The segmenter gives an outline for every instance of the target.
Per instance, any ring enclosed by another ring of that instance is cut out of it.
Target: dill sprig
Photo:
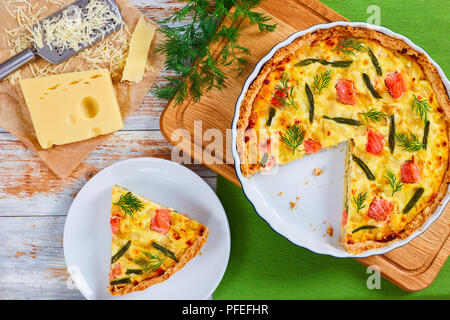
[[[156,270],[161,266],[165,259],[166,258],[161,258],[158,256],[150,253],[146,251],[141,251],[141,252],[144,256],[137,259],[133,260],[134,263],[142,267],[143,272],[146,273],[150,273],[155,270]]]
[[[369,123],[369,121],[377,122],[389,116],[387,114],[377,110],[373,108],[372,108],[367,112],[361,112],[359,113],[364,119],[366,123]]]
[[[423,144],[415,134],[411,133],[407,134],[408,133],[398,133],[400,134],[395,134],[395,139],[399,144],[401,148],[405,151],[411,152],[415,152],[420,150],[423,148]]]
[[[301,126],[297,123],[293,124],[295,125],[289,127],[283,136],[281,133],[280,136],[283,142],[288,148],[292,149],[293,154],[294,154],[296,150],[303,142],[305,135],[305,130],[301,128]]]
[[[320,96],[321,91],[329,86],[331,79],[331,70],[328,70],[320,74],[316,74],[314,77],[313,82],[313,88],[315,88]]]
[[[194,102],[198,102],[203,94],[215,88],[222,89],[225,85],[226,75],[222,68],[229,66],[235,67],[240,77],[247,63],[245,56],[250,53],[249,49],[238,44],[242,28],[239,20],[243,18],[249,19],[251,25],[257,25],[260,31],[273,31],[277,25],[266,23],[271,19],[262,13],[252,10],[261,0],[186,0],[187,4],[172,16],[164,20],[158,31],[165,35],[165,40],[155,49],[166,56],[165,68],[174,75],[163,78],[168,82],[163,87],[157,86],[154,91],[158,98],[173,100],[177,106],[190,95]],[[217,54],[210,51],[210,44],[222,42],[228,43]],[[188,24],[181,23],[188,19],[190,20]],[[227,23],[222,22],[227,19]]]
[[[413,94],[413,98],[411,102],[411,109],[417,113],[420,117],[422,119],[426,121],[427,121],[428,112],[431,110],[431,106],[430,105],[426,99],[420,100],[414,95]]]
[[[392,171],[387,168],[386,167],[385,173],[385,177],[386,181],[390,186],[392,190],[392,196],[403,188],[403,184],[401,181],[397,181],[397,179],[395,175]]]
[[[144,206],[141,200],[140,200],[134,195],[130,192],[121,195],[118,202],[112,203],[121,207],[125,214],[132,216],[135,212],[139,211],[144,208]]]
[[[293,93],[294,89],[293,85],[289,90],[289,79],[287,74],[283,72],[280,80],[280,84],[276,84],[276,90],[284,94],[284,96],[280,95],[274,95],[274,100],[276,101],[276,105],[281,107],[285,107],[289,106],[295,108],[293,109],[297,109],[297,106],[295,102],[294,91]]]
[[[353,202],[354,202],[357,209],[358,214],[360,210],[366,207],[365,202],[367,198],[368,195],[366,191],[365,193],[359,193],[357,197],[358,198],[353,197]]]
[[[332,51],[342,52],[348,56],[355,56],[355,51],[361,52],[365,49],[364,45],[360,42],[354,39],[349,37],[345,38],[344,37],[340,37],[336,46]]]

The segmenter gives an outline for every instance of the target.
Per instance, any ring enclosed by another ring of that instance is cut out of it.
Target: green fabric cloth
[[[244,195],[242,190],[224,178],[219,176],[217,186],[217,192],[227,214],[230,226],[231,236],[231,252],[228,266],[225,274],[214,294],[214,299],[450,299],[450,261],[446,262],[434,282],[426,289],[418,292],[410,293],[404,291],[385,279],[381,279],[381,289],[368,289],[366,283],[369,275],[365,266],[353,259],[337,258],[313,253],[306,249],[294,245],[285,238],[272,230],[269,225],[260,218]]]
[[[244,195],[242,190],[220,176],[217,183],[217,192],[229,219],[231,234],[231,254],[226,273],[214,294],[214,299],[450,299],[450,262],[446,262],[434,282],[426,289],[419,292],[410,293],[406,292],[384,279],[381,280],[381,289],[368,290],[366,283],[369,276],[366,267],[353,259],[342,259],[316,254],[295,245],[271,229],[269,225],[260,218]],[[439,63],[447,75],[450,67],[450,42],[448,38],[448,32],[450,25],[450,2],[441,0],[404,0],[400,1],[384,0],[369,1],[353,0],[323,0],[324,3],[352,21],[366,21],[370,14],[366,12],[369,5],[378,5],[381,12],[381,24],[408,37],[415,43],[425,49],[435,61]]]

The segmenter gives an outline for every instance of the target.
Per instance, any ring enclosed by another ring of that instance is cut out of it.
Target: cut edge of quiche
[[[447,170],[446,175],[437,192],[434,201],[420,212],[408,223],[403,231],[395,236],[395,238],[388,238],[384,241],[376,241],[368,240],[357,243],[347,243],[346,238],[347,234],[352,232],[346,227],[348,218],[347,213],[351,205],[352,198],[350,190],[351,188],[351,183],[349,179],[348,172],[352,166],[357,165],[351,160],[352,152],[352,140],[349,140],[347,146],[344,183],[344,198],[341,223],[341,244],[347,252],[356,255],[360,254],[368,250],[381,248],[393,242],[407,238],[409,236],[422,226],[427,219],[434,211],[447,192],[447,187],[450,180],[450,170]]]
[[[132,292],[144,290],[153,285],[164,281],[181,269],[193,258],[197,255],[209,236],[209,228],[173,209],[158,204],[115,184],[112,189],[111,228],[112,232],[111,261],[108,290],[113,295],[124,295]]]
[[[439,187],[435,187],[432,195],[427,197],[428,201],[417,209],[414,216],[404,227],[401,231],[395,234],[387,235],[383,241],[374,240],[346,241],[345,237],[350,232],[342,226],[341,233],[342,246],[351,254],[359,254],[367,250],[383,247],[395,241],[406,238],[421,227],[426,220],[434,211],[446,193],[450,179],[448,149],[448,142],[450,122],[450,101],[448,95],[438,71],[425,54],[419,52],[402,40],[391,37],[375,30],[360,27],[338,26],[326,29],[320,29],[312,33],[308,33],[297,39],[292,43],[276,52],[274,56],[264,65],[259,74],[249,87],[241,104],[239,118],[237,124],[236,144],[241,163],[241,172],[244,177],[250,177],[256,173],[268,171],[273,164],[277,164],[265,150],[270,149],[270,143],[265,142],[263,146],[258,142],[256,160],[249,156],[253,150],[249,151],[248,140],[253,138],[247,135],[248,129],[259,126],[252,120],[262,116],[253,110],[259,94],[263,87],[269,83],[267,79],[276,69],[283,69],[282,64],[290,60],[292,54],[315,43],[332,38],[343,39],[347,38],[364,39],[378,43],[380,46],[404,56],[415,60],[420,67],[425,78],[430,84],[444,120],[445,129],[442,133],[445,137],[445,144],[438,151],[443,153],[443,173],[439,178]],[[285,90],[277,88],[271,101],[272,109],[282,101],[284,108],[289,107],[289,89],[287,85]],[[351,183],[346,180],[344,211],[348,205],[352,205],[353,198],[348,199],[351,195]],[[353,104],[356,97],[348,96],[340,97],[337,91],[337,99],[343,104]],[[368,96],[376,94],[377,86],[367,82],[365,78]],[[408,183],[406,187],[413,199],[413,190],[418,193],[423,185],[419,185],[409,192],[412,185]],[[301,88],[297,90],[295,94],[308,97],[308,91],[305,84],[305,89]],[[346,179],[348,179],[348,167],[352,166],[351,154],[347,154],[347,160]],[[390,95],[395,98],[399,95],[395,92],[391,92],[391,86],[386,79],[384,84],[388,87]],[[372,197],[364,205],[367,209],[377,199]],[[265,115],[268,123],[275,117],[269,111]],[[321,146],[317,148],[328,148],[346,140],[342,140],[330,145]],[[306,153],[316,153],[313,147],[313,152],[304,152],[298,155],[297,159],[302,158]],[[283,84],[283,74],[277,78]],[[366,126],[369,132],[370,125],[365,123],[360,126]],[[289,123],[287,128],[293,127],[297,124]],[[348,60],[346,55],[341,55],[342,60]],[[343,215],[343,223],[349,218]],[[297,129],[297,135],[301,129],[300,124]],[[347,139],[353,140],[352,134]],[[303,108],[308,108],[307,102]],[[413,156],[409,161],[414,162]],[[404,205],[407,200],[402,200]],[[398,75],[394,73],[392,78]],[[369,233],[371,230],[363,230]],[[277,101],[273,102],[276,97]],[[383,203],[379,206],[383,207]]]

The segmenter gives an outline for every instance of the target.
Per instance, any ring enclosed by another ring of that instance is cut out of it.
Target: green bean
[[[310,123],[312,123],[314,119],[314,97],[312,92],[308,84],[306,82],[305,87],[305,91],[308,99],[309,109],[309,119]]]
[[[139,275],[143,274],[143,270],[139,269],[127,269],[126,273],[127,275],[131,274],[135,274]]]
[[[152,245],[153,247],[163,253],[163,254],[177,262],[178,262],[178,260],[174,253],[172,252],[166,248],[155,242],[153,242]]]
[[[269,127],[271,126],[272,120],[276,113],[276,109],[272,107],[271,107],[269,112],[269,116],[267,122],[266,121],[266,126]]]
[[[371,225],[365,225],[360,227],[359,227],[353,230],[352,233],[352,234],[357,232],[361,230],[368,229],[375,229],[378,227]]]
[[[319,59],[309,58],[311,59],[306,59],[298,62],[294,65],[297,66],[306,66],[313,63],[319,63],[323,65],[329,65],[333,67],[342,68],[349,67],[353,62],[353,60],[341,61],[328,61],[324,59]]]
[[[352,159],[357,163],[364,172],[369,180],[373,181],[374,179],[375,181],[375,177],[374,175],[366,164],[359,158],[353,155],[352,154]]]
[[[428,119],[425,123],[424,132],[423,140],[422,141],[423,149],[427,149],[427,144],[429,132],[430,121]]]
[[[377,99],[382,98],[380,94],[377,92],[373,86],[369,77],[367,74],[363,73],[362,76],[365,83],[367,87],[371,93],[373,97]]]
[[[382,70],[379,64],[379,62],[375,55],[370,48],[366,48],[368,49],[368,53],[370,57],[376,72],[380,77],[382,74]]]
[[[330,120],[332,120],[338,123],[350,125],[355,126],[360,126],[361,124],[362,123],[358,120],[347,118],[339,117],[335,117],[323,116],[323,118]]]
[[[132,280],[129,278],[124,278],[116,280],[110,282],[110,285],[113,286],[121,284],[125,284],[130,282]]]
[[[404,208],[403,211],[404,214],[408,213],[416,204],[422,195],[424,191],[424,189],[423,187],[419,187],[415,192],[411,199],[410,200]]]
[[[262,156],[261,163],[260,161],[262,167],[265,167],[267,163],[268,159],[268,154],[266,153],[264,153],[263,158]]]
[[[115,263],[118,260],[126,253],[129,248],[131,244],[131,240],[130,240],[111,258],[111,264]]]
[[[388,136],[388,139],[389,147],[391,154],[393,154],[395,147],[395,116],[392,114],[390,117],[389,138]]]

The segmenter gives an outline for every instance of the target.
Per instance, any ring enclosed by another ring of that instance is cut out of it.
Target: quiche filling
[[[399,238],[423,210],[433,204],[446,175],[448,164],[448,131],[444,109],[448,109],[448,95],[444,106],[439,103],[434,89],[415,56],[383,46],[380,41],[367,37],[354,37],[347,35],[339,35],[339,31],[328,37],[312,41],[304,45],[293,44],[273,59],[272,65],[264,69],[247,94],[242,107],[238,127],[243,132],[239,137],[238,146],[241,159],[241,170],[245,176],[267,171],[278,165],[282,165],[324,148],[348,141],[348,149],[346,171],[346,185],[342,224],[342,241],[347,250],[356,253],[370,248],[383,246],[388,242]]]
[[[111,260],[110,281],[108,289],[113,295],[126,293],[138,290],[142,290],[155,283],[166,280],[170,275],[182,267],[186,262],[197,254],[208,236],[208,229],[203,225],[180,214],[175,210],[165,207],[116,185],[112,191],[111,228],[113,235],[111,251]]]

